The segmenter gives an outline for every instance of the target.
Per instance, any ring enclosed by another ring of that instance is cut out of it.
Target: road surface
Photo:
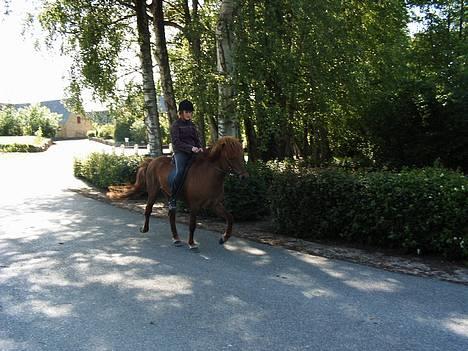
[[[150,233],[140,234],[138,229],[143,219],[142,215],[83,197],[68,189],[86,186],[72,176],[73,155],[84,155],[96,149],[109,151],[108,147],[86,140],[58,142],[43,154],[0,154],[0,350],[266,350],[427,350],[459,351],[468,349],[468,287],[433,279],[398,274],[350,263],[322,258],[233,238],[224,246],[217,245],[218,234],[202,230],[195,232],[201,251],[195,254],[184,247],[172,247],[167,221],[152,218]],[[179,224],[180,233],[186,238],[187,227]]]

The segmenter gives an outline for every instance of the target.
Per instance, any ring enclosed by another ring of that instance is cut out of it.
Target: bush
[[[12,144],[4,145],[0,145],[0,151],[5,152],[36,152],[43,151],[42,149],[36,146],[29,144],[22,144],[14,143]]]
[[[120,120],[116,120],[115,129],[113,137],[116,142],[123,142],[126,138],[130,138],[130,130],[132,126],[132,121],[130,120],[123,120],[118,119]]]
[[[61,118],[59,114],[51,112],[47,107],[39,105],[32,105],[27,107],[19,109],[17,113],[17,118],[21,121],[22,129],[22,135],[39,135],[49,138],[55,137],[59,127],[59,122]]]
[[[130,139],[133,143],[142,144],[146,144],[147,142],[147,129],[145,124],[144,121],[140,120],[135,120],[132,125],[130,129]]]
[[[134,183],[137,169],[144,157],[139,156],[119,156],[110,154],[98,153],[94,153],[84,160],[75,160],[74,165],[74,173],[76,177],[82,178],[99,188],[105,189],[110,185],[114,185],[130,183]]]
[[[412,252],[419,250],[429,253],[441,254],[450,258],[468,257],[468,180],[461,174],[443,169],[431,168],[419,170],[406,170],[399,173],[383,172],[361,173],[355,174],[334,169],[317,170],[294,169],[290,168],[281,171],[275,176],[270,194],[272,203],[272,214],[279,232],[303,238],[312,239],[343,240],[352,243],[376,245],[380,247],[402,248]]]
[[[8,107],[0,111],[0,136],[18,136],[22,135],[21,123],[14,108]]]
[[[269,209],[270,205],[268,195],[268,185],[271,178],[271,172],[265,164],[259,162],[257,163],[251,163],[247,164],[247,170],[249,173],[249,177],[241,180],[237,177],[227,177],[225,181],[225,205],[227,210],[231,212],[236,220],[253,220],[269,214]]]
[[[114,133],[115,128],[113,124],[104,124],[106,125],[101,125],[97,127],[97,134],[96,136],[101,138],[104,139],[113,139]]]
[[[451,259],[468,258],[468,179],[459,173],[440,168],[405,170],[398,173],[386,171],[374,172],[353,172],[340,169],[312,169],[293,163],[251,163],[246,166],[251,177],[243,180],[233,177],[227,177],[225,183],[225,204],[227,209],[232,212],[236,220],[253,220],[271,214],[279,232],[286,235],[315,240],[335,240],[381,247],[403,249],[412,252],[439,254]],[[95,153],[83,161],[75,161],[75,175],[83,178],[100,188],[106,188],[110,185],[134,182],[137,169],[143,158],[138,156],[120,156]]]

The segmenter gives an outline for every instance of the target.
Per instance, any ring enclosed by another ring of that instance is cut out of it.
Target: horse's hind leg
[[[140,228],[140,232],[144,233],[148,232],[149,228],[149,222],[153,207],[156,200],[157,193],[159,189],[156,187],[154,188],[156,189],[148,190],[148,196],[147,203],[144,214],[145,215],[145,219],[143,227]]]
[[[225,232],[221,238],[219,240],[219,244],[223,244],[227,241],[228,241],[232,233],[233,220],[233,216],[225,209],[223,204],[222,203],[218,203],[214,208],[217,214],[226,220],[226,227]]]
[[[196,213],[193,211],[190,212],[189,232],[189,237],[188,244],[191,249],[197,249],[198,247],[194,240],[194,234],[196,227]]]
[[[175,218],[176,212],[175,210],[171,210],[173,211],[169,211],[169,218],[171,229],[172,234],[173,242],[176,246],[181,243],[180,238],[177,231],[176,222]]]

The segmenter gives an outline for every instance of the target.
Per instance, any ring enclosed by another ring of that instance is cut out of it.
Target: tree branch
[[[164,25],[169,27],[173,27],[180,30],[180,31],[184,31],[184,27],[180,25],[179,24],[172,21],[164,21]]]
[[[135,6],[131,4],[126,1],[120,0],[115,0],[115,2],[134,11],[136,11],[136,6]]]

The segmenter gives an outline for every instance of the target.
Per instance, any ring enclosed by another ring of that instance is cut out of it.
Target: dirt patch
[[[398,255],[382,251],[351,247],[340,244],[329,244],[313,242],[275,234],[273,224],[267,220],[251,222],[235,222],[233,232],[234,236],[273,246],[280,246],[292,250],[327,258],[343,260],[379,268],[390,271],[419,276],[431,277],[460,284],[468,285],[468,267],[436,258],[411,256],[407,255]],[[84,196],[109,203],[115,206],[131,210],[143,214],[146,202],[142,200],[111,201],[101,192],[91,188],[72,189]],[[211,218],[198,218],[197,227],[221,233],[224,233],[224,222]],[[159,218],[167,218],[167,208],[164,203],[157,202],[154,206],[152,215]],[[177,223],[189,224],[189,216],[185,213],[177,213]]]

